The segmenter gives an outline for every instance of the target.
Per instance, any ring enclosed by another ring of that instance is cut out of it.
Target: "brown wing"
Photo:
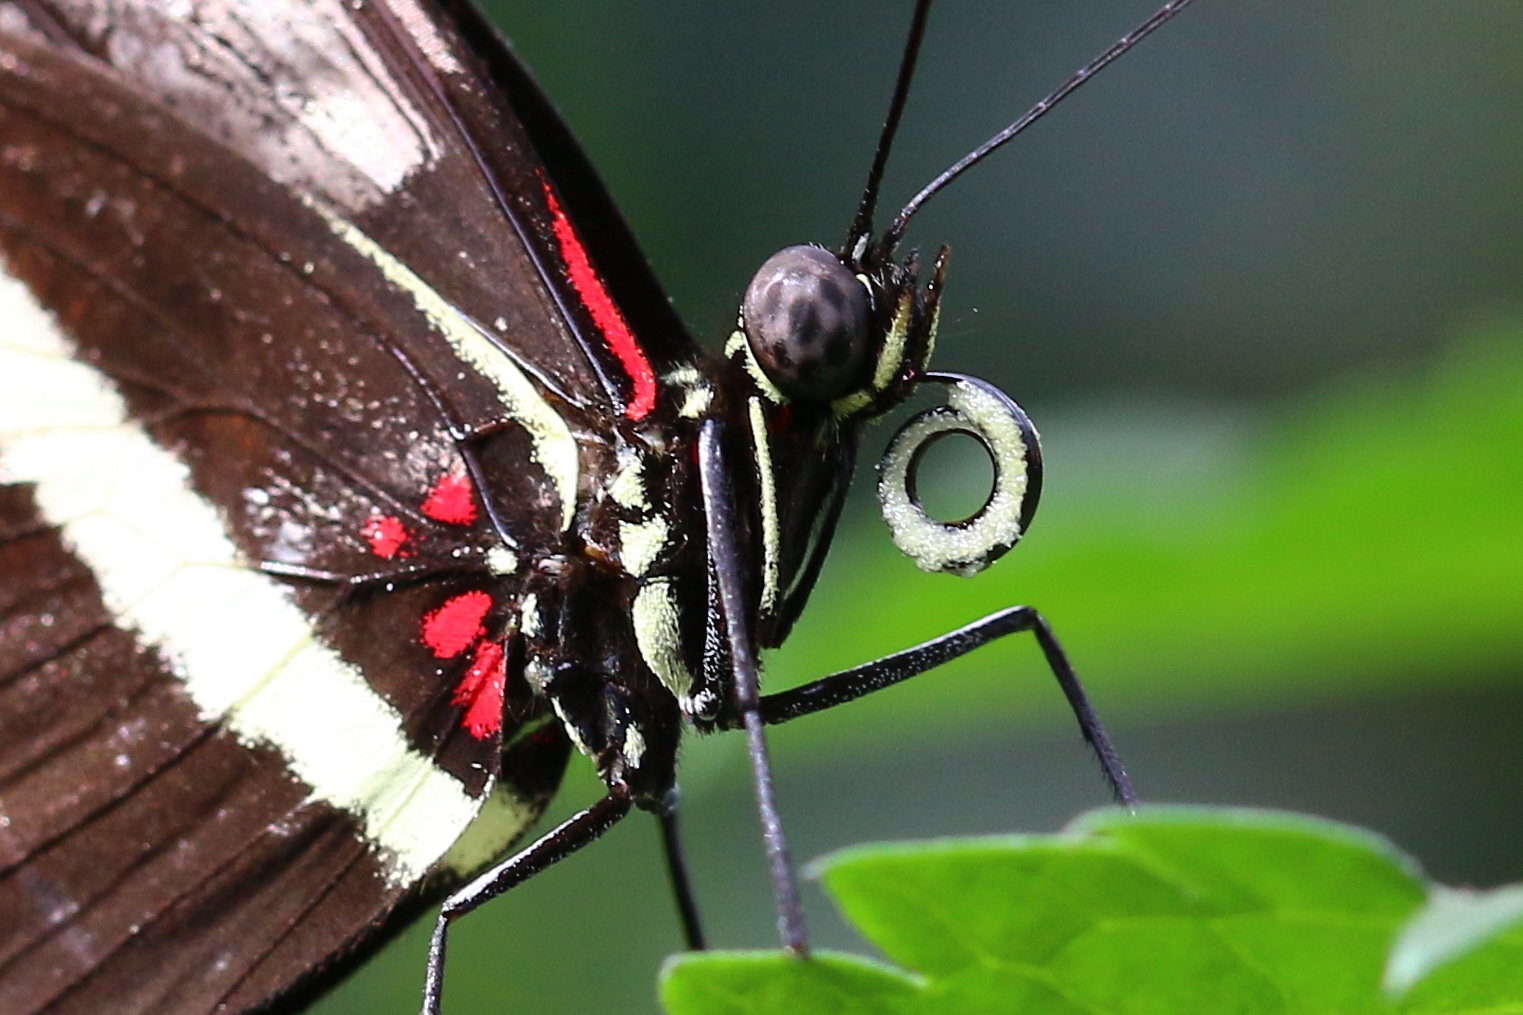
[[[288,988],[355,943],[423,883],[443,884],[502,848],[535,818],[558,779],[568,746],[553,726],[530,736],[539,717],[513,667],[519,559],[559,546],[602,418],[636,403],[640,376],[680,362],[690,350],[653,288],[623,302],[630,324],[663,329],[632,352],[606,337],[606,310],[577,277],[579,262],[635,257],[617,220],[567,235],[554,209],[580,215],[607,203],[582,163],[552,179],[534,147],[568,143],[541,98],[472,20],[469,46],[450,23],[405,5],[206,3],[173,20],[152,4],[41,4],[0,3],[0,248],[9,277],[0,347],[0,474],[5,510],[0,679],[0,913],[0,1010],[191,1012],[247,1007]],[[483,805],[494,812],[483,839],[450,849],[456,833]],[[480,726],[477,711],[494,671],[507,713]],[[519,464],[482,495],[481,461]],[[509,99],[532,106],[533,137]],[[485,77],[488,68],[516,92],[506,98]]]

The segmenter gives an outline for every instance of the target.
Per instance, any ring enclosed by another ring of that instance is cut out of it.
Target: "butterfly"
[[[1040,491],[1040,447],[1026,414],[992,384],[929,369],[948,261],[898,252],[913,211],[966,167],[953,167],[877,234],[873,204],[929,5],[921,4],[867,196],[840,247],[789,246],[759,268],[719,354],[703,353],[673,312],[595,173],[529,74],[477,10],[460,0],[6,1],[0,16],[0,626],[0,1011],[235,1012],[296,1000],[342,974],[354,956],[442,897],[425,984],[425,1011],[439,1010],[450,923],[596,838],[636,808],[660,819],[689,944],[703,943],[677,846],[675,757],[685,732],[745,731],[787,947],[806,949],[802,913],[772,791],[764,728],[870,693],[1011,632],[1034,632],[1120,798],[1131,799],[1124,773],[1045,620],[1019,606],[905,651],[779,694],[760,694],[756,651],[782,643],[807,603],[839,520],[863,425],[929,384],[947,399],[899,428],[880,466],[879,492],[894,541],[925,570],[974,574],[1012,547],[1029,525]],[[949,434],[970,434],[988,450],[996,476],[986,504],[967,519],[944,523],[922,507],[915,482],[924,451]],[[514,853],[553,795],[573,753],[591,760],[607,796]],[[1186,5],[1177,0],[1056,93],[1057,99]],[[1047,109],[1053,99],[991,141],[991,151]]]

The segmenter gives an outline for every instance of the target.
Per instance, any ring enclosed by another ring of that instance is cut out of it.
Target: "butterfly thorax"
[[[584,502],[572,557],[539,565],[543,575],[522,616],[524,672],[532,690],[548,698],[577,747],[594,759],[605,781],[625,784],[644,806],[662,807],[673,782],[677,737],[684,723],[706,730],[735,724],[731,668],[707,540],[696,465],[699,429],[707,420],[723,420],[723,450],[750,635],[760,647],[780,646],[808,599],[829,546],[855,463],[860,424],[897,404],[911,391],[933,344],[936,290],[915,286],[913,266],[867,270],[818,247],[794,247],[769,259],[754,279],[723,358],[673,371],[663,378],[658,410],[648,422],[623,421],[591,449],[603,460]]]

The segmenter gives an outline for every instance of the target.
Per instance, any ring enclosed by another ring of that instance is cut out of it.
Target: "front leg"
[[[957,630],[889,656],[820,679],[794,689],[764,696],[760,702],[763,721],[771,726],[839,705],[931,670],[1006,635],[1032,631],[1077,720],[1082,734],[1095,752],[1116,800],[1132,810],[1138,803],[1127,774],[1078,677],[1046,620],[1031,606],[1016,606],[994,613]]]

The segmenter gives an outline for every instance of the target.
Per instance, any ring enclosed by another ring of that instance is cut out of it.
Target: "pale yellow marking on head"
[[[683,660],[679,610],[673,581],[667,578],[651,579],[638,590],[632,605],[632,620],[637,643],[642,657],[651,670],[679,700],[690,694],[694,681]]]
[[[378,267],[385,278],[408,293],[417,309],[463,362],[491,380],[508,414],[530,435],[532,456],[554,484],[561,503],[561,530],[569,528],[575,513],[580,453],[567,422],[547,403],[518,365],[426,282],[367,235],[315,198],[305,195],[303,202],[317,212],[339,238]]]
[[[926,346],[920,366],[923,370],[931,362],[935,349],[938,335],[941,310],[940,291],[936,293],[937,298],[932,300],[932,311],[927,336]]]
[[[858,414],[873,405],[875,393],[885,391],[901,373],[905,365],[903,361],[908,343],[909,330],[913,312],[914,291],[906,289],[901,295],[892,321],[875,362],[874,373],[868,388],[850,392],[831,402],[832,413],[839,419],[845,419]]]
[[[762,609],[770,614],[775,608],[778,600],[780,569],[780,524],[775,474],[763,406],[758,398],[753,397],[748,400],[750,428],[761,499],[760,503],[764,553],[763,572]]]
[[[873,390],[885,391],[903,367],[903,361],[913,309],[913,290],[907,287],[901,296],[876,364],[872,382]]]
[[[732,358],[737,354],[741,354],[743,367],[761,392],[770,401],[776,404],[786,404],[789,400],[771,381],[756,359],[748,339],[743,330],[736,330],[727,341],[724,351],[727,358]]]
[[[831,403],[831,409],[836,418],[845,418],[856,414],[869,406],[872,401],[872,396],[868,391],[859,390],[837,399]]]

